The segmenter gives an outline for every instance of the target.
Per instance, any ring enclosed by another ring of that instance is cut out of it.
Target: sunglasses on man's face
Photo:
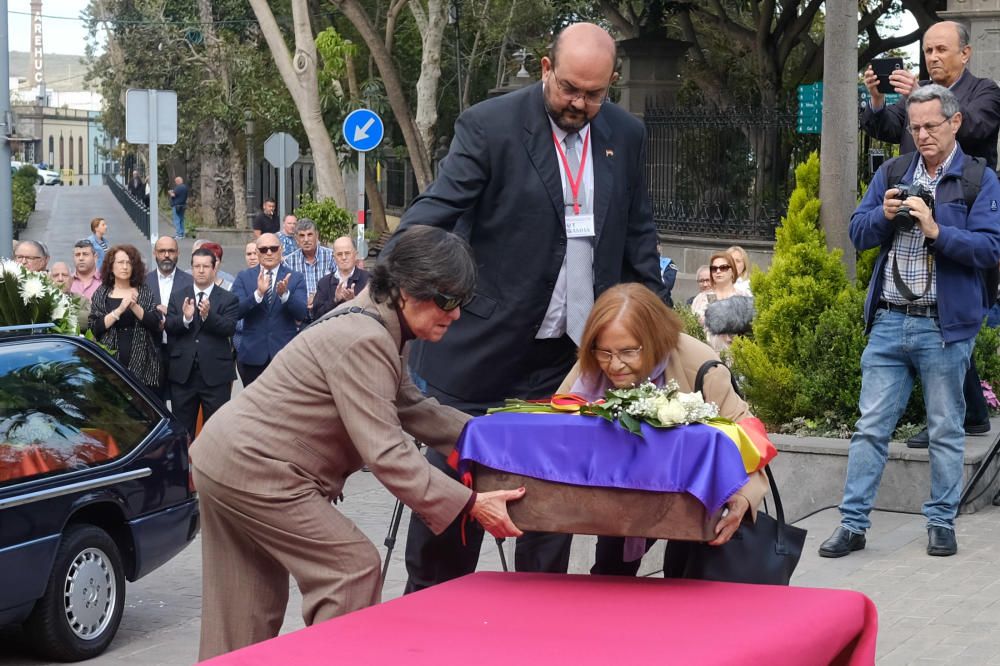
[[[466,305],[471,299],[471,297],[461,297],[453,296],[437,292],[432,297],[433,302],[441,309],[446,312],[452,311],[459,307]]]
[[[281,246],[275,245],[277,246],[258,246],[257,249],[259,253],[268,254],[280,252]]]

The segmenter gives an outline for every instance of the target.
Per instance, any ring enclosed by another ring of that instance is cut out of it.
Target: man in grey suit
[[[161,318],[161,330],[164,326],[171,295],[193,285],[193,277],[177,267],[178,255],[178,245],[175,239],[169,236],[160,236],[153,247],[157,267],[146,275],[145,281],[151,290]],[[165,378],[169,373],[169,363],[170,357],[167,331],[160,333],[160,343],[161,367]],[[160,384],[158,390],[160,397],[165,401],[170,399],[169,383],[164,379]]]
[[[663,296],[655,231],[645,179],[645,133],[643,123],[607,100],[608,89],[615,80],[615,42],[603,29],[590,23],[568,26],[555,40],[550,56],[542,59],[542,83],[475,105],[456,121],[453,143],[434,183],[414,201],[402,218],[401,232],[415,225],[433,225],[467,237],[474,251],[479,272],[475,294],[445,340],[435,344],[415,343],[410,362],[430,396],[469,413],[478,414],[510,397],[536,398],[552,395],[576,359],[576,344],[595,297],[620,281],[639,281]],[[408,592],[471,572],[476,566],[482,533],[467,528],[468,546],[462,547],[457,525],[436,539],[419,521],[411,521],[407,545]],[[530,533],[519,539],[514,565],[521,571],[566,571],[570,536]],[[446,470],[444,459],[429,450],[429,461]]]

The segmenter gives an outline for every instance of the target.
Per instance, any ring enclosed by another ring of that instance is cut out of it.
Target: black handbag
[[[775,509],[776,518],[760,511],[755,522],[744,522],[729,541],[721,546],[713,546],[700,542],[668,541],[664,557],[664,576],[668,577],[757,584],[788,585],[802,553],[807,530],[785,523],[783,508],[777,486],[769,466],[765,466]],[[695,391],[701,390],[705,374],[715,365],[725,365],[716,360],[709,360],[699,368],[695,382]],[[739,394],[739,388],[731,375],[734,390]]]
[[[668,577],[757,584],[788,585],[802,553],[807,530],[786,524],[778,490],[770,468],[765,467],[774,502],[776,518],[762,512],[758,513],[756,522],[742,524],[728,543],[721,546],[713,546],[700,542],[668,541],[664,557],[664,576]]]

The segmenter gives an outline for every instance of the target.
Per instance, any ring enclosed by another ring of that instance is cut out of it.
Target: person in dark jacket
[[[352,299],[366,287],[369,279],[369,273],[357,265],[357,250],[352,238],[344,236],[337,239],[333,245],[334,258],[338,268],[319,280],[311,309],[312,318],[316,319],[348,300]]]

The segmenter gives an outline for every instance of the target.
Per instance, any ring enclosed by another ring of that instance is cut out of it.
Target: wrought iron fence
[[[651,196],[654,219],[660,233],[688,236],[723,236],[728,238],[772,240],[774,230],[786,209],[788,196],[793,186],[793,166],[810,151],[819,148],[819,136],[795,135],[796,113],[794,107],[771,109],[719,109],[701,106],[694,108],[648,109],[644,117],[648,133],[647,156],[647,180]]]
[[[103,176],[104,182],[121,205],[129,217],[146,237],[150,237],[150,214],[143,202],[132,196],[124,185],[118,181],[116,177],[106,172]]]

